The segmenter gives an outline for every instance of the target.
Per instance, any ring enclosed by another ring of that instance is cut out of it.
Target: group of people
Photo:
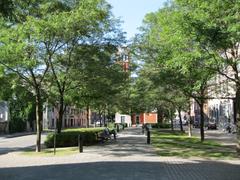
[[[99,135],[104,139],[110,139],[112,134],[114,138],[115,141],[116,139],[116,133],[115,129],[111,130],[110,131],[108,127],[105,127],[101,134]]]

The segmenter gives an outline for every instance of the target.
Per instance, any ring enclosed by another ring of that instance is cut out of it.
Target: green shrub
[[[24,121],[24,120],[20,118],[15,117],[13,118],[9,121],[9,132],[11,133],[22,132],[26,131],[26,121]]]
[[[115,123],[109,122],[107,125],[109,129],[114,129],[115,127]]]
[[[171,124],[167,124],[159,123],[158,124],[154,124],[153,123],[152,128],[171,128]]]
[[[102,131],[104,129],[102,128],[78,128],[76,129],[69,129],[65,130],[59,134],[56,134],[56,147],[67,147],[78,146],[78,136],[81,135],[82,135],[83,139],[83,145],[87,146],[92,145],[97,143],[97,139],[96,134]],[[54,133],[51,133],[50,135],[49,133],[44,143],[45,144],[47,148],[52,148],[54,145]]]
[[[124,128],[125,127],[128,127],[128,124],[127,123],[123,123]]]

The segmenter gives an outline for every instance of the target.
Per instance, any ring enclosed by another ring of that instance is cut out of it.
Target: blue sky
[[[113,7],[112,11],[113,13],[116,17],[119,17],[125,22],[122,24],[123,30],[127,32],[127,38],[129,39],[134,36],[134,34],[138,32],[137,29],[142,23],[142,21],[147,13],[156,11],[163,6],[163,5],[166,0],[107,0]]]

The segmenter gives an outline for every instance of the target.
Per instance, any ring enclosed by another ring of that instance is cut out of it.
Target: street
[[[16,136],[12,135],[0,136],[0,155],[12,152],[17,151],[28,148],[33,148],[35,146],[36,142],[36,135],[34,134],[29,134],[31,135]],[[46,136],[46,134],[42,134],[42,138],[41,142],[43,143]]]

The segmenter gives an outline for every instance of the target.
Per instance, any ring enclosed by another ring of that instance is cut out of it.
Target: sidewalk
[[[172,157],[159,157],[155,152],[152,146],[146,144],[146,136],[141,134],[141,128],[129,128],[119,134],[116,141],[113,140],[106,144],[88,147],[84,147],[84,153],[61,157],[37,157],[23,156],[16,152],[7,154],[0,156],[0,179],[3,180],[43,180],[57,179],[59,180],[66,179],[97,180],[165,180],[235,180],[239,180],[240,174],[240,161],[217,161],[198,159],[184,159]]]

